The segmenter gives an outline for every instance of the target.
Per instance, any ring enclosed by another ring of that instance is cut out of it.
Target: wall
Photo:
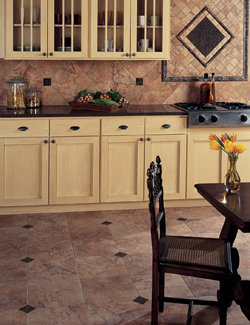
[[[4,12],[4,0],[0,0],[0,58],[3,58],[4,56],[4,15],[5,17]]]
[[[0,105],[6,106],[7,100],[7,85],[6,81],[12,77],[14,73],[19,73],[23,78],[27,80],[28,86],[34,86],[41,90],[42,105],[67,105],[79,91],[86,88],[90,91],[94,92],[98,90],[105,92],[112,88],[113,89],[120,92],[131,104],[164,104],[185,101],[199,101],[199,86],[201,82],[162,82],[162,61],[48,61],[25,61],[13,60],[6,61],[0,58]],[[231,101],[250,102],[250,81],[222,81],[216,83],[216,97],[217,101]],[[172,56],[176,65],[178,64],[178,57],[174,51],[173,44],[176,43],[177,48],[180,43],[175,37],[176,33],[176,27],[171,24],[172,44]],[[3,56],[3,35],[2,37],[3,0],[0,0],[0,57]],[[171,21],[181,16],[179,7],[173,5],[175,1],[172,1],[171,16]],[[187,57],[181,59],[193,61],[193,66],[197,66],[197,60],[189,53]],[[51,86],[43,86],[43,78],[51,78]],[[143,78],[143,85],[136,85],[136,78]],[[197,13],[193,10],[185,24]],[[183,0],[183,6],[187,3]],[[200,71],[201,76],[204,71]],[[184,15],[185,10],[181,11]],[[176,3],[181,4],[178,0]]]

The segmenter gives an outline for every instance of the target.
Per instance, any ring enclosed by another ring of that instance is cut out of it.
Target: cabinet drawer
[[[0,137],[31,137],[49,136],[49,120],[42,120],[38,119],[34,120],[18,118],[19,119],[5,119],[0,121]]]
[[[105,135],[143,135],[144,133],[144,118],[136,118],[132,117],[134,118],[112,118],[102,119],[102,134]]]
[[[181,116],[162,116],[160,117],[148,117],[145,119],[146,127],[145,125],[145,130],[146,134],[171,134],[182,133],[186,133],[186,131],[187,117]]]
[[[94,135],[92,136],[99,135],[100,133],[100,119],[96,118],[97,119],[84,119],[52,120],[50,122],[50,136],[89,136]]]

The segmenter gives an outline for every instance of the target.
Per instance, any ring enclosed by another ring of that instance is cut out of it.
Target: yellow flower
[[[210,142],[210,149],[217,150],[218,150],[222,147],[221,146],[217,141],[213,140],[211,141]]]
[[[234,148],[234,143],[228,140],[226,140],[224,144],[225,148],[225,150],[229,153],[233,152]]]
[[[248,148],[243,145],[245,144],[239,144],[238,143],[237,148],[238,153],[241,153],[243,152]]]

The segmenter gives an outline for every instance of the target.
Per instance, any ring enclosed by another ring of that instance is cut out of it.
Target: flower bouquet
[[[236,163],[238,159],[238,155],[243,152],[248,148],[243,145],[245,144],[237,144],[235,143],[237,139],[237,134],[232,134],[231,136],[226,133],[222,134],[220,138],[216,135],[211,134],[209,135],[210,143],[210,149],[214,150],[218,150],[220,149],[226,153],[227,153],[230,164],[230,167],[226,175],[224,180],[224,184],[226,188],[226,192],[231,194],[232,193],[236,193],[239,191],[240,187],[240,178],[238,173],[236,169]]]

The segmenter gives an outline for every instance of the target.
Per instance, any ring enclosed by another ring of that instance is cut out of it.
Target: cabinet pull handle
[[[129,127],[126,125],[120,125],[119,128],[123,130],[127,129]]]
[[[42,55],[45,56],[46,56],[46,53],[44,51]]]
[[[126,57],[129,57],[129,53],[126,53]]]
[[[44,140],[44,143],[47,144],[48,142],[48,140]]]
[[[138,139],[141,141],[143,141],[143,138]]]
[[[166,129],[170,128],[172,126],[169,124],[163,124],[162,127]]]
[[[136,53],[133,53],[132,56],[135,57],[136,55]]]
[[[80,129],[80,127],[78,126],[71,126],[70,128],[71,130],[76,131]]]
[[[53,53],[51,52],[50,51],[49,56],[53,56]]]
[[[147,141],[151,141],[151,138],[149,137],[148,136]]]
[[[55,140],[51,140],[51,143],[55,144],[53,143],[57,142]]]
[[[24,131],[28,130],[28,127],[24,126],[22,126],[18,128],[20,131]]]

